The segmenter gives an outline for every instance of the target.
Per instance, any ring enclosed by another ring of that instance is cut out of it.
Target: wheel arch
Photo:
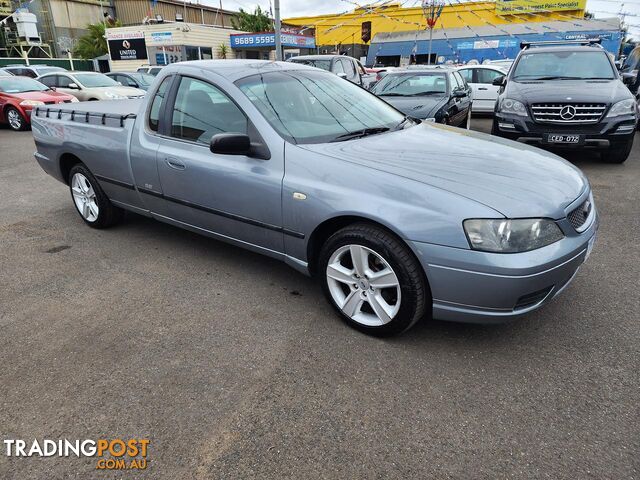
[[[419,260],[411,247],[403,237],[401,233],[389,225],[368,217],[355,214],[346,214],[329,218],[320,223],[312,232],[307,243],[307,258],[309,271],[312,276],[316,274],[317,270],[317,264],[322,247],[329,237],[341,229],[353,224],[364,223],[378,227],[384,230],[406,245],[418,262]],[[423,268],[424,277],[426,282],[426,275]]]
[[[75,165],[79,164],[83,164],[82,160],[74,154],[69,153],[65,153],[60,156],[59,163],[59,167],[62,178],[65,184],[69,185],[69,174],[71,170]]]

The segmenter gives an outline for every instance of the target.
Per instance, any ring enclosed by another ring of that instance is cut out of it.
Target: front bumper
[[[496,113],[495,118],[496,126],[495,133],[501,137],[553,150],[581,149],[586,147],[600,149],[607,149],[624,145],[635,135],[636,117],[631,115],[609,118],[604,117],[598,123],[590,124],[573,124],[537,123],[530,116],[526,117]],[[576,134],[584,136],[584,144],[552,144],[546,143],[546,137],[548,133],[559,134]]]
[[[421,262],[430,285],[433,301],[433,318],[444,320],[477,323],[500,323],[517,317],[541,307],[564,290],[574,277],[593,246],[598,226],[598,215],[596,210],[588,227],[581,233],[577,233],[566,218],[556,221],[565,234],[565,238],[551,245],[528,252],[513,254],[503,254],[489,253],[417,242],[413,242],[414,251]],[[569,206],[566,211],[572,211],[586,199],[587,192]]]

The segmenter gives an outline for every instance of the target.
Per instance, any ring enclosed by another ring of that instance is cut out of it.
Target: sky
[[[371,0],[280,0],[281,18],[344,12],[354,9],[358,5],[369,4]],[[629,31],[636,40],[640,40],[640,0],[587,0],[587,10],[594,13],[598,17],[612,17],[622,11],[628,13],[625,20],[629,27]],[[224,9],[235,10],[241,8],[252,11],[257,4],[269,12],[270,0],[222,0],[222,5]],[[421,5],[421,0],[401,0],[407,7]],[[204,3],[217,6],[220,0],[200,0]],[[456,4],[459,0],[445,0],[452,4]]]

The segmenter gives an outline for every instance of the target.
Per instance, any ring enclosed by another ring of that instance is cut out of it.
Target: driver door
[[[241,155],[214,154],[210,150],[210,141],[213,135],[224,133],[254,134],[254,128],[245,114],[229,95],[216,85],[206,80],[183,75],[175,83],[169,95],[165,118],[167,123],[161,127],[161,135],[153,137],[158,144],[156,163],[164,199],[163,215],[184,224],[242,242],[246,246],[257,246],[272,252],[283,252],[282,209],[281,192],[284,173],[284,159],[282,155],[273,155],[268,160]]]

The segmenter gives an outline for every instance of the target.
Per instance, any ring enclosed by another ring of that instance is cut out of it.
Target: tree
[[[263,10],[257,5],[253,14],[246,11],[240,8],[238,13],[231,19],[231,23],[234,29],[249,32],[264,32],[273,30],[273,22]]]
[[[77,57],[85,59],[92,59],[108,53],[107,42],[105,36],[105,27],[104,23],[98,23],[94,24],[89,24],[87,27],[88,32],[79,39],[73,53]],[[121,26],[121,22],[116,21],[113,26]]]
[[[226,59],[228,52],[228,48],[226,44],[223,43],[219,45],[218,50],[218,56],[222,59]]]

